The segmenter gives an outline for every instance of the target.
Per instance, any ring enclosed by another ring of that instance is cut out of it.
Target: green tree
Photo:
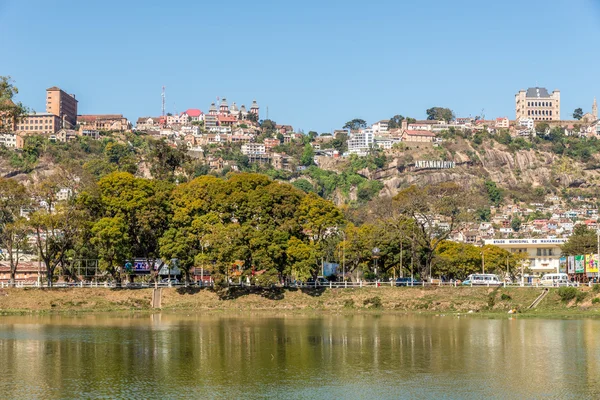
[[[100,217],[118,217],[122,219],[131,244],[132,257],[145,259],[149,265],[154,265],[160,258],[159,240],[169,226],[171,215],[171,196],[173,188],[172,184],[164,181],[136,178],[131,174],[123,172],[118,172],[106,176],[98,182],[99,197],[97,199]]]
[[[155,179],[173,181],[175,178],[175,174],[178,169],[182,168],[185,162],[189,161],[189,157],[187,154],[187,146],[184,144],[173,148],[163,140],[153,140],[149,142],[151,151],[150,152],[150,156],[152,161],[151,168],[152,175]]]
[[[405,119],[404,116],[400,115],[393,115],[395,116],[391,117],[388,123],[388,129],[394,129],[401,128],[402,121]]]
[[[566,243],[561,246],[562,254],[565,255],[576,255],[595,254],[597,251],[597,235],[595,231],[582,224],[579,224],[574,227],[573,233],[569,238]]]
[[[485,180],[484,184],[487,194],[489,200],[494,206],[498,207],[501,203],[503,199],[503,191],[497,185],[494,181],[490,180]]]
[[[92,230],[93,235],[90,241],[93,246],[97,249],[99,260],[99,266],[102,271],[108,272],[119,286],[121,283],[121,272],[127,260],[131,258],[130,248],[132,248],[129,236],[127,232],[127,226],[123,218],[119,216],[113,217],[104,217],[94,223]]]
[[[303,178],[295,180],[292,184],[293,186],[301,190],[306,193],[313,192],[315,191],[313,184],[309,181],[306,179]]]
[[[427,118],[429,120],[440,120],[448,122],[454,120],[455,116],[452,110],[448,108],[438,107],[433,107],[426,110]]]
[[[19,121],[20,118],[28,112],[21,102],[14,103],[14,96],[18,94],[18,90],[10,76],[0,76],[0,133],[13,132],[15,124]]]
[[[522,220],[518,217],[513,217],[511,221],[511,228],[512,228],[514,232],[519,232],[521,228],[522,222]]]
[[[343,129],[358,130],[362,128],[366,128],[367,124],[365,120],[356,118],[352,120],[347,122],[346,123],[343,127]]]
[[[314,163],[314,151],[312,147],[308,142],[304,147],[304,150],[300,161],[302,165],[307,166],[313,165]]]
[[[535,127],[536,133],[538,133],[540,135],[545,135],[548,130],[549,132],[549,124],[546,122],[538,122]]]
[[[298,208],[297,214],[297,219],[305,234],[312,242],[319,243],[323,240],[328,233],[335,231],[346,222],[342,212],[331,202],[323,199],[313,193],[309,193],[302,200]]]
[[[583,116],[583,112],[582,108],[576,108],[573,113],[573,118],[577,120],[581,120]]]
[[[288,242],[286,251],[288,267],[287,272],[296,280],[305,281],[312,277],[316,276],[318,268],[318,253],[313,243],[306,243],[295,237],[291,237]]]

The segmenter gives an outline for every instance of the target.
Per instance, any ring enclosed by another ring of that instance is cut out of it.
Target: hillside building
[[[46,112],[58,116],[60,120],[60,128],[67,128],[72,129],[76,126],[77,120],[77,110],[78,102],[76,99],[74,94],[69,94],[55,86],[46,90],[47,94],[46,103]]]
[[[536,121],[553,121],[560,120],[560,91],[555,89],[551,94],[544,88],[536,87],[525,90],[521,90],[515,95],[516,111],[516,119],[530,118]]]

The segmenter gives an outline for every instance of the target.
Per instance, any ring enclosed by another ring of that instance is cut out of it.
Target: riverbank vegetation
[[[252,287],[219,289],[201,288],[162,288],[162,311],[203,312],[246,312],[255,311],[300,312],[362,312],[369,311],[392,312],[449,313],[508,316],[508,311],[513,310],[519,316],[537,316],[552,317],[576,315],[600,316],[600,303],[593,300],[599,298],[598,292],[588,287],[574,288],[574,297],[566,299],[561,289],[550,289],[549,293],[535,309],[528,310],[528,306],[540,295],[542,289],[526,288],[444,287],[408,288],[390,287],[383,286],[378,288],[342,289],[319,288],[315,289],[293,289]],[[151,311],[152,289],[64,288],[42,289],[0,288],[0,313],[93,312],[120,311]]]

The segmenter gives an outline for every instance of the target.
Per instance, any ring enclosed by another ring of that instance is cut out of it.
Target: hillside
[[[371,180],[381,181],[384,186],[379,196],[394,196],[402,189],[414,184],[421,186],[447,181],[456,181],[468,187],[490,179],[510,195],[518,199],[529,200],[542,194],[554,193],[558,194],[576,190],[578,194],[595,196],[600,179],[600,157],[596,154],[587,158],[585,162],[575,156],[567,154],[555,154],[550,144],[543,143],[527,148],[518,148],[500,143],[494,139],[488,138],[477,144],[473,141],[460,137],[447,139],[440,145],[425,143],[402,145],[386,152],[386,165],[379,169],[362,169],[357,172]],[[446,169],[415,168],[415,161],[436,161],[454,161],[455,167]],[[347,161],[320,160],[320,168],[340,172],[347,168]]]

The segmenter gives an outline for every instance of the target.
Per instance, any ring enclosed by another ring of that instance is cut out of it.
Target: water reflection
[[[2,317],[0,328],[0,358],[3,364],[0,391],[2,398],[51,398],[112,397],[143,398],[176,397],[254,398],[262,396],[304,398],[394,398],[402,397],[519,398],[545,397],[576,398],[597,398],[600,394],[598,373],[600,350],[595,335],[600,327],[600,320],[490,320],[450,317],[428,317],[397,315],[371,315],[311,317],[294,315],[200,316],[154,314],[150,315],[111,315]]]

